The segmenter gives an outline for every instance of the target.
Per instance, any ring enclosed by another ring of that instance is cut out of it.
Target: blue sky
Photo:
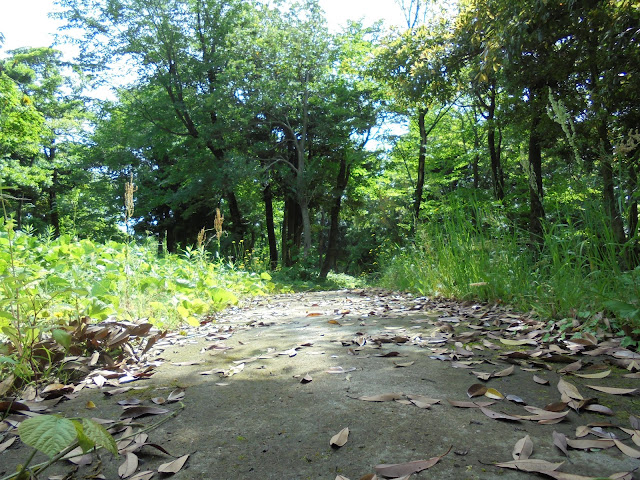
[[[5,42],[2,51],[25,46],[35,47],[48,46],[54,41],[52,36],[59,24],[52,19],[48,18],[48,13],[53,10],[53,0],[0,0],[0,32],[4,34]],[[384,19],[388,25],[403,24],[403,17],[399,6],[392,0],[319,0],[327,14],[330,28],[337,29],[349,19],[357,19],[364,17],[366,23],[372,23],[377,20]]]

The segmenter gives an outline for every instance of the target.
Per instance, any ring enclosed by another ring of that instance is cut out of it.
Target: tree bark
[[[418,121],[420,141],[419,150],[418,165],[417,180],[415,189],[414,206],[414,215],[416,220],[418,220],[422,201],[425,179],[426,146],[427,144],[427,134],[425,126],[425,119],[429,109],[423,108],[418,108]]]
[[[263,198],[265,206],[265,212],[270,261],[270,269],[274,271],[277,267],[278,261],[278,252],[277,248],[273,212],[273,193],[272,193],[270,181],[268,180],[263,190]]]
[[[319,278],[322,280],[326,279],[329,271],[336,268],[338,253],[339,215],[340,216],[342,197],[346,188],[350,174],[350,168],[347,164],[346,152],[341,156],[340,163],[340,167],[334,192],[333,204],[330,213],[330,226],[327,251],[320,273]]]
[[[60,221],[57,200],[58,176],[58,171],[54,167],[52,178],[52,184],[49,188],[49,216],[50,224],[54,230],[54,234],[55,238],[59,238],[61,233],[60,230]]]
[[[495,121],[496,97],[495,82],[490,87],[490,95],[487,113],[487,124],[488,128],[487,135],[487,142],[490,155],[492,179],[494,194],[495,198],[502,201],[505,195],[504,190],[504,175],[500,155],[500,145],[496,145],[495,130],[496,132]]]
[[[529,140],[528,160],[529,174],[530,212],[530,226],[529,228],[532,245],[541,246],[543,241],[543,228],[542,224],[545,214],[543,203],[542,162],[542,155],[540,139],[540,134],[538,130],[541,119],[540,114],[536,109],[535,100],[532,99],[532,106],[533,110]]]

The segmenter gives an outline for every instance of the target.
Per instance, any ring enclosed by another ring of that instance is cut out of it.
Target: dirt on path
[[[107,387],[81,390],[78,396],[51,409],[64,415],[116,419],[126,416],[117,401],[135,398],[144,406],[155,406],[151,401],[182,388],[185,396],[178,402],[160,406],[178,414],[149,432],[147,442],[157,444],[176,457],[189,454],[187,462],[171,479],[371,479],[377,465],[412,462],[445,455],[431,467],[413,475],[411,479],[511,479],[542,478],[541,474],[496,467],[493,463],[514,461],[514,445],[528,435],[534,447],[530,458],[565,464],[555,471],[591,477],[606,477],[617,472],[634,472],[640,462],[615,447],[568,449],[568,457],[554,444],[554,439],[611,440],[612,436],[633,450],[640,450],[633,440],[633,415],[640,414],[638,393],[622,396],[590,390],[588,384],[633,388],[639,380],[623,376],[620,360],[610,363],[612,344],[604,344],[603,355],[583,355],[603,346],[597,343],[580,352],[565,344],[537,346],[540,323],[502,307],[429,300],[402,294],[361,290],[280,295],[250,300],[243,306],[229,309],[209,324],[168,335],[147,353],[149,363],[156,366],[154,375],[129,385],[143,388],[106,396]],[[38,478],[119,478],[118,470],[127,457],[101,453],[99,459],[70,473],[70,464],[59,464]],[[558,417],[513,418],[541,413],[524,405],[542,408],[561,401],[561,382],[574,386],[585,397],[598,397],[590,403],[612,408],[612,416],[560,404]],[[152,471],[173,459],[150,445],[137,450],[137,472]],[[0,454],[0,476],[9,474],[26,458],[27,450],[17,444]],[[468,397],[468,389],[478,383],[514,400]],[[449,401],[496,402],[485,409],[454,407]],[[347,426],[350,432],[346,444],[339,448],[330,446],[330,439]],[[604,380],[571,376],[572,370],[597,376],[607,368],[614,372]],[[156,415],[134,420],[149,426],[163,417]],[[482,382],[473,371],[494,376]],[[579,367],[557,373],[579,359]],[[640,478],[636,472],[622,478]],[[521,352],[504,356],[509,349]]]

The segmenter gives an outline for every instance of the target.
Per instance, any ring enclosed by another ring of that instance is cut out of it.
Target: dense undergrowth
[[[578,218],[555,214],[554,223],[548,223],[540,247],[531,245],[528,233],[517,229],[506,215],[495,209],[476,205],[470,208],[453,204],[435,212],[418,227],[414,242],[408,246],[398,247],[385,257],[381,282],[383,286],[428,295],[509,303],[524,311],[532,310],[549,321],[549,325],[573,335],[582,330],[592,331],[608,327],[625,336],[623,343],[637,348],[640,336],[640,268],[626,270],[620,267],[620,259],[625,253],[607,234],[610,230],[605,223],[605,216],[592,209],[585,209]]]

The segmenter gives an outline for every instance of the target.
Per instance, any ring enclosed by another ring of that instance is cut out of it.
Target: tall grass
[[[543,317],[554,319],[568,318],[589,321],[600,318],[599,313],[608,311],[612,301],[632,306],[636,305],[640,288],[640,270],[625,272],[620,269],[618,261],[619,250],[610,233],[604,214],[595,207],[589,206],[570,215],[557,212],[550,216],[554,221],[546,224],[543,251],[534,251],[528,244],[528,233],[516,227],[498,207],[476,203],[459,204],[454,203],[429,216],[418,229],[413,244],[399,247],[382,260],[383,268],[382,282],[384,286],[411,291],[425,295],[510,303],[522,310],[534,310]],[[621,322],[638,322],[632,315],[627,315]]]

